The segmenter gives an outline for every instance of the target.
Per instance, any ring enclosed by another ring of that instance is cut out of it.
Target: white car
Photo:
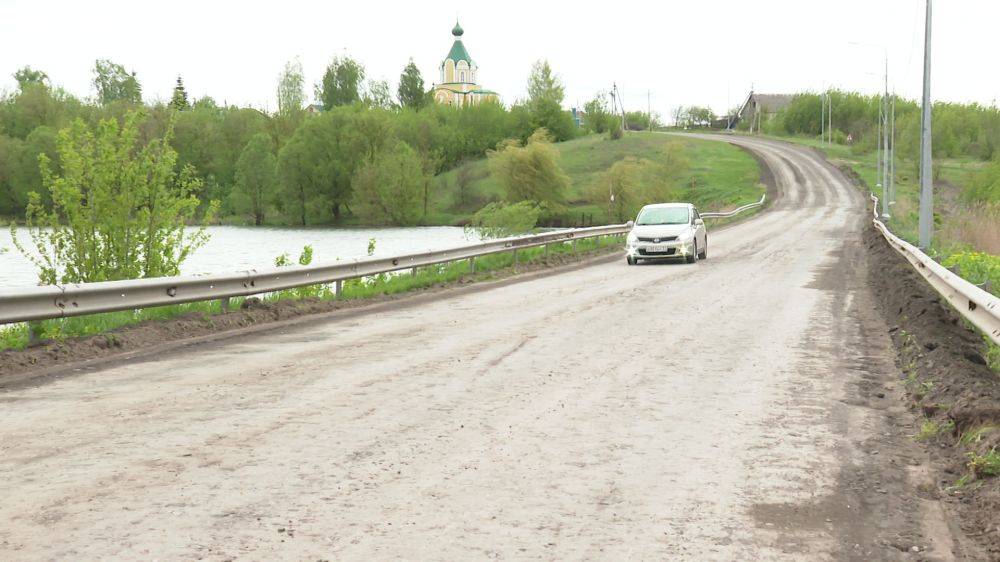
[[[641,260],[649,260],[683,258],[690,264],[699,259],[707,259],[708,240],[705,225],[696,208],[691,203],[664,203],[644,206],[639,213],[626,240],[626,257],[628,265],[634,265]]]

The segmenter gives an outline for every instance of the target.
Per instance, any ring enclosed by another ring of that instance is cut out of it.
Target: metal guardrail
[[[766,198],[766,194],[763,194],[761,198],[758,202],[745,205],[731,211],[724,213],[715,213],[709,212],[699,214],[703,218],[728,218],[736,215],[744,211],[762,206],[764,203]]]
[[[966,319],[984,333],[995,343],[1000,344],[1000,299],[992,294],[966,280],[937,262],[916,247],[896,236],[878,219],[878,198],[872,193],[873,209],[873,223],[890,245],[906,259],[929,283],[939,293]]]
[[[32,287],[0,292],[0,324],[67,317],[209,300],[225,300],[233,297],[246,296],[317,284],[336,283],[338,293],[344,280],[352,279],[407,269],[456,261],[513,250],[516,263],[518,249],[603,236],[625,234],[630,230],[626,224],[563,230],[521,237],[507,238],[447,249],[382,258],[371,258],[320,265],[278,267],[225,274],[186,276]]]

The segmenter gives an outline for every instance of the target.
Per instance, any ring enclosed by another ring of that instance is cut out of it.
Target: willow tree
[[[516,140],[503,141],[496,150],[488,151],[488,161],[490,172],[504,188],[507,202],[533,201],[551,208],[561,207],[566,201],[566,192],[571,184],[569,178],[560,167],[558,150],[553,146],[546,129],[538,129],[523,145]]]
[[[233,208],[239,213],[249,215],[258,227],[264,223],[267,208],[276,195],[278,183],[277,168],[277,160],[273,152],[273,142],[267,133],[258,133],[250,139],[242,151],[236,165],[235,180],[231,197]]]
[[[138,142],[140,113],[130,112],[121,126],[115,119],[102,120],[93,131],[80,119],[58,134],[57,149],[61,164],[61,173],[56,173],[49,158],[43,153],[39,158],[43,186],[51,196],[51,206],[44,205],[38,192],[30,193],[26,214],[33,251],[29,251],[12,226],[15,247],[38,267],[42,284],[92,282],[177,275],[183,262],[209,239],[204,227],[214,214],[217,204],[210,204],[201,224],[190,233],[186,225],[193,222],[200,202],[196,195],[202,186],[192,167],[176,170],[177,155],[169,143],[172,131],[170,126],[164,136],[143,145]]]

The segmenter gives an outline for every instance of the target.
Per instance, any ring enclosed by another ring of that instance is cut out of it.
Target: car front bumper
[[[689,242],[676,242],[655,244],[656,248],[661,251],[652,252],[650,249],[653,244],[644,243],[640,242],[634,245],[627,245],[626,250],[627,256],[638,259],[669,259],[687,257],[694,253],[694,244],[693,240]]]

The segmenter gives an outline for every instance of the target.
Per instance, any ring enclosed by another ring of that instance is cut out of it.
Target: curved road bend
[[[884,559],[903,552],[881,545],[914,529],[918,522],[899,517],[893,494],[866,493],[872,471],[879,487],[893,489],[892,472],[880,473],[870,449],[887,430],[884,411],[857,402],[858,390],[877,383],[892,369],[886,342],[863,340],[864,325],[878,326],[859,280],[863,199],[839,173],[805,150],[774,142],[736,138],[770,164],[782,195],[766,214],[710,235],[708,262],[627,267],[624,259],[410,307],[198,346],[126,365],[112,365],[35,387],[0,393],[0,559],[197,558],[376,559],[774,559]]]

